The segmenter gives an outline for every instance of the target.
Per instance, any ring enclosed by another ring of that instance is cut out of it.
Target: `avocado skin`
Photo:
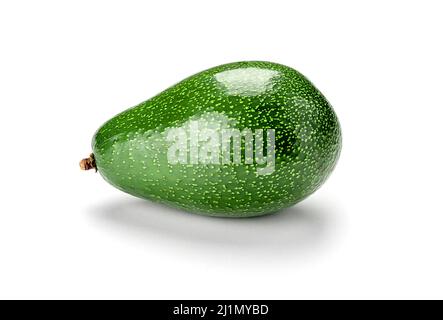
[[[295,69],[279,64],[260,61],[246,61],[222,65],[198,73],[182,81],[150,99],[117,115],[101,126],[93,137],[92,146],[98,171],[110,184],[127,193],[188,211],[207,215],[225,217],[250,217],[273,213],[299,202],[317,190],[325,181],[335,166],[341,150],[341,130],[336,114],[326,99],[314,85]],[[241,129],[275,129],[275,170],[271,175],[257,175],[258,164],[169,164],[166,152],[171,143],[165,139],[168,128],[182,127],[191,121],[213,124],[219,122],[225,127]]]

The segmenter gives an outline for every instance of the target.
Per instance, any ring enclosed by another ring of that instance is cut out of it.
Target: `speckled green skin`
[[[106,122],[95,134],[92,144],[98,170],[107,181],[119,189],[135,196],[159,202],[193,212],[215,216],[234,217],[249,217],[272,213],[301,201],[321,186],[334,168],[341,149],[341,134],[338,120],[332,108],[323,95],[302,75],[294,69],[276,63],[251,61],[226,64],[193,75],[145,102],[123,112]],[[166,129],[183,126],[191,120],[203,123],[223,122],[225,127],[258,129],[275,128],[275,171],[268,175],[257,175],[257,164],[169,164],[166,151],[172,142],[166,140]]]

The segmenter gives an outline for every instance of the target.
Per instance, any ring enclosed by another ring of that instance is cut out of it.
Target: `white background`
[[[0,105],[1,109],[0,298],[204,298],[209,299],[264,298],[443,298],[442,121],[443,25],[441,1],[188,1],[5,1],[0,4]],[[136,199],[111,187],[96,173],[79,171],[78,161],[89,153],[92,134],[105,121],[121,111],[147,99],[187,76],[216,65],[241,60],[269,60],[294,67],[312,80],[334,106],[343,127],[343,152],[336,170],[324,186],[307,200],[280,214],[257,219],[235,220],[208,218],[181,212]]]

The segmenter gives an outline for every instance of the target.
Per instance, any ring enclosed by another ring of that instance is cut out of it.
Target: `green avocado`
[[[341,149],[341,130],[336,114],[326,99],[307,78],[292,68],[276,63],[257,61],[247,61],[222,65],[198,73],[182,81],[150,99],[113,117],[98,129],[92,140],[93,155],[80,163],[83,169],[95,168],[110,184],[127,193],[188,211],[212,216],[231,217],[249,217],[268,214],[293,205],[310,195],[322,185],[336,165]]]

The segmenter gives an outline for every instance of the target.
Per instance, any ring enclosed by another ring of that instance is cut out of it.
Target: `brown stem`
[[[81,169],[82,170],[86,170],[95,169],[96,173],[97,171],[97,169],[94,155],[92,152],[89,157],[89,158],[82,159],[79,164]]]

